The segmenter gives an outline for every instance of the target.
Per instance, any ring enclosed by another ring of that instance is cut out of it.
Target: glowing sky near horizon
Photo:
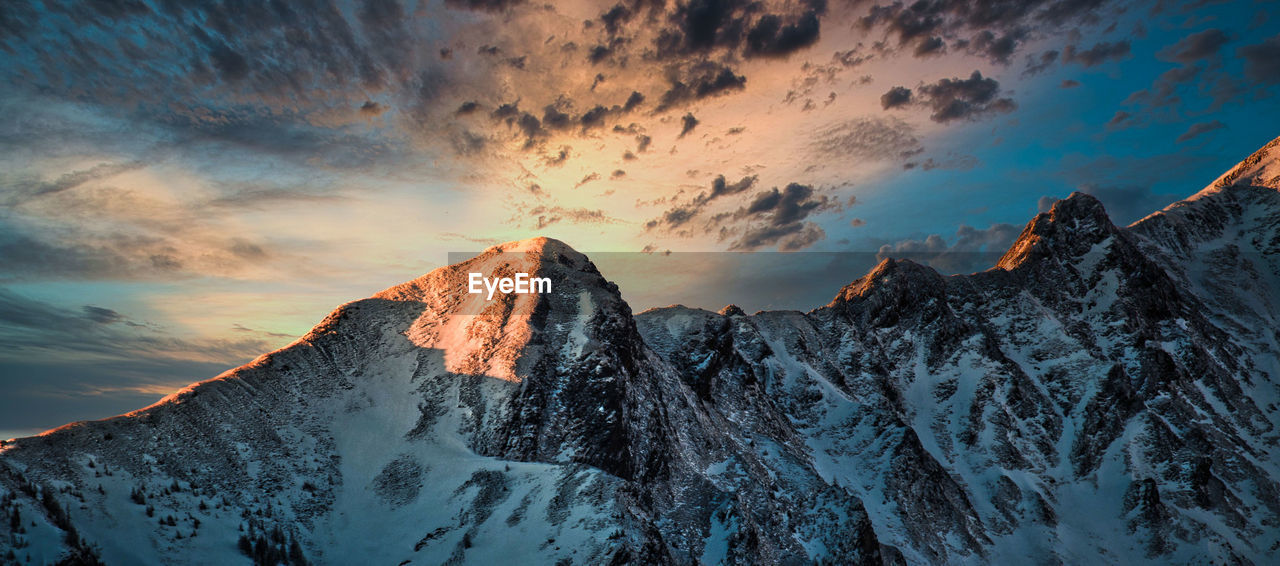
[[[799,252],[795,260],[767,256],[750,275],[684,273],[657,294],[643,274],[612,273],[635,310],[677,302],[713,309],[733,301],[751,309],[822,305],[837,292],[825,283],[861,276],[855,264],[830,261],[835,253],[942,255],[1001,251],[1038,210],[1075,190],[1093,193],[1122,225],[1190,194],[1276,135],[1280,117],[1280,11],[1273,3],[1120,3],[1086,0],[1018,2],[655,1],[554,3],[384,0],[286,3],[117,0],[109,2],[5,2],[0,9],[0,291],[0,430],[28,430],[123,412],[289,342],[342,302],[363,297],[444,264],[448,254],[538,235],[556,237],[585,252]],[[751,273],[754,255],[734,255],[732,273]],[[938,269],[982,269],[977,261]]]

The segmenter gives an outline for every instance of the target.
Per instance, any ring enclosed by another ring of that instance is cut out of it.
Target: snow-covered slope
[[[531,563],[1182,563],[1269,563],[1280,551],[1280,208],[1276,141],[1195,196],[1124,228],[1115,227],[1094,198],[1076,193],[1034,219],[995,268],[974,275],[946,276],[909,261],[886,260],[814,311],[745,313],[731,305],[718,313],[676,306],[635,314],[586,257],[558,241],[541,238],[497,246],[474,258],[341,307],[296,343],[126,416],[65,427],[0,446],[0,562],[100,558],[108,563],[490,563],[513,557]],[[470,271],[496,277],[522,271],[554,279],[554,292],[483,300],[465,292]]]

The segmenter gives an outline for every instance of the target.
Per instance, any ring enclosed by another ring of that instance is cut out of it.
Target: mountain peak
[[[440,295],[443,289],[454,295],[465,294],[470,284],[469,273],[479,273],[487,277],[502,277],[520,273],[542,277],[550,277],[558,281],[587,278],[594,282],[604,283],[597,268],[587,257],[562,241],[546,237],[535,237],[491,246],[472,258],[436,269],[413,280],[387,289],[377,294],[375,298],[398,300],[422,300],[423,296]]]
[[[1280,189],[1280,136],[1263,146],[1217,179],[1193,198],[1198,197],[1207,192],[1214,192],[1232,186],[1257,186]]]
[[[1048,212],[1041,213],[1029,222],[1017,239],[996,265],[1001,268],[1009,271],[1036,256],[1062,253],[1072,257],[1080,255],[1102,240],[1116,233],[1118,229],[1111,221],[1102,204],[1097,198],[1082,192],[1073,192],[1067,198],[1056,201]]]
[[[829,306],[867,297],[878,291],[909,294],[922,292],[926,289],[935,289],[940,288],[943,278],[936,270],[907,259],[884,258],[866,274],[843,288]]]
[[[548,254],[566,254],[583,255],[564,242],[556,239],[542,236],[520,240],[510,241],[492,246],[486,249],[485,252],[495,251],[500,253],[505,252],[518,252]]]

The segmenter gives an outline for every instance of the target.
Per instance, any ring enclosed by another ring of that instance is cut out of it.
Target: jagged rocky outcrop
[[[1280,157],[1278,139],[1197,194],[1124,228],[1114,225],[1097,199],[1076,193],[1034,218],[995,267],[977,274],[946,276],[911,261],[887,259],[814,311],[746,313],[732,304],[717,312],[674,306],[635,314],[588,258],[560,242],[541,238],[495,246],[475,258],[341,307],[292,345],[128,415],[70,426],[0,446],[0,561],[146,563],[195,560],[342,563],[490,563],[511,555],[546,563],[1267,563],[1280,549]],[[554,279],[554,292],[485,298],[465,293],[468,272],[499,276],[521,272]]]

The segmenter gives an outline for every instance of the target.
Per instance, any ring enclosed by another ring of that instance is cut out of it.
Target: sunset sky
[[[713,309],[733,301],[748,309],[813,307],[826,303],[839,287],[788,283],[809,273],[851,282],[863,267],[832,268],[840,252],[934,258],[1003,250],[1035,213],[1075,190],[1097,195],[1122,225],[1193,193],[1280,132],[1280,6],[1263,2],[1113,3],[1096,0],[884,3],[831,1],[557,2],[544,4],[506,0],[311,2],[116,0],[0,3],[0,353],[0,437],[127,411],[290,342],[339,305],[445,265],[449,254],[540,235],[558,238],[588,254],[608,252],[600,264],[636,310],[676,302]],[[625,254],[668,252],[757,252],[722,256],[741,271],[761,262],[751,286],[711,267],[660,286],[625,271]],[[976,262],[939,262],[943,270],[983,270]]]

